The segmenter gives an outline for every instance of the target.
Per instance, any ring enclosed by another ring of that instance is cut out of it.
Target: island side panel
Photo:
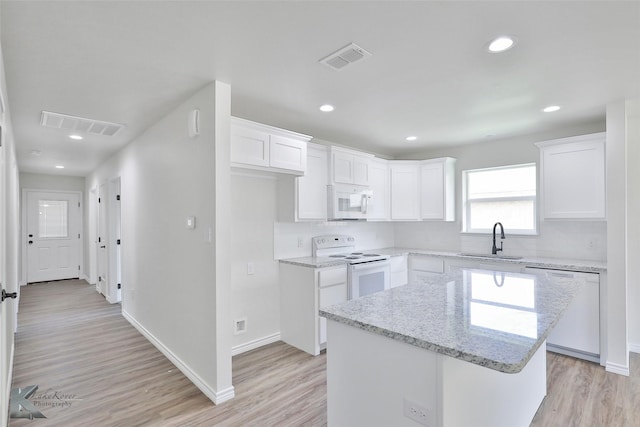
[[[328,426],[333,427],[381,426],[414,427],[418,424],[404,415],[404,398],[427,410],[429,418],[429,426],[439,426],[439,356],[435,353],[334,321],[327,320],[327,388]]]
[[[320,351],[318,340],[318,329],[317,314],[318,310],[316,285],[314,268],[303,267],[290,264],[279,263],[281,281],[280,285],[281,325],[281,339],[288,344],[313,355],[318,355]]]
[[[514,374],[507,374],[446,356],[442,356],[443,425],[450,427],[528,427],[546,394],[546,341],[540,347],[521,372]]]

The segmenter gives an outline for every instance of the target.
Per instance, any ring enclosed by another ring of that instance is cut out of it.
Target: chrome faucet
[[[501,244],[499,249],[496,245],[496,228],[499,224],[500,228],[501,234],[501,240],[502,240],[505,239],[504,229],[502,224],[500,223],[502,222],[497,222],[494,224],[493,231],[493,239],[492,254],[495,255],[500,251],[503,251],[503,242],[501,241],[500,244]]]

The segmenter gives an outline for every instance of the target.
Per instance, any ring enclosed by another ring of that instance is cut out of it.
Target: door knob
[[[101,246],[99,247],[103,249],[107,247],[105,245],[101,245],[103,246]]]
[[[33,244],[33,242],[34,241],[30,240],[29,239],[28,244]]]
[[[33,237],[33,234],[29,234],[28,237],[31,238]]]
[[[8,293],[3,289],[1,292],[1,297],[0,302],[3,302],[5,299],[12,298],[14,299],[17,298],[17,292],[9,293]]]

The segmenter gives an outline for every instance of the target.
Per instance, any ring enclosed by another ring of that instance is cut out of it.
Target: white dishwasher
[[[600,364],[600,305],[599,274],[593,273],[543,269],[532,267],[524,268],[525,273],[545,274],[551,277],[570,278],[581,278],[585,280],[585,286],[576,296],[563,316],[547,338],[547,350],[576,357],[595,362]]]

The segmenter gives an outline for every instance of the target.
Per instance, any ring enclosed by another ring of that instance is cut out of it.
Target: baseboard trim
[[[81,275],[80,275],[79,279],[82,280],[86,281],[87,283],[91,284],[89,280],[88,276],[87,276],[83,274]]]
[[[607,362],[605,366],[605,371],[625,376],[629,376],[630,374],[628,365],[622,365],[610,362]]]
[[[256,349],[265,345],[271,344],[281,340],[281,335],[280,332],[257,339],[253,340],[249,342],[232,347],[232,356],[238,355],[248,351]]]
[[[186,364],[169,349],[159,340],[138,322],[129,314],[123,310],[122,313],[126,320],[135,328],[164,355],[201,391],[215,404],[217,405],[233,398],[235,395],[234,387],[232,386],[220,391],[217,391],[210,387]]]
[[[629,351],[635,353],[639,353],[640,355],[640,344],[629,343],[628,345]]]
[[[11,388],[13,381],[14,356],[15,354],[15,341],[13,338],[11,341],[11,347],[9,353],[9,359],[7,377],[7,382],[5,391],[7,398],[6,402],[3,402],[2,408],[0,408],[6,416],[6,420],[8,425],[9,417],[9,398],[11,395]],[[0,418],[0,421],[4,421],[4,420]]]

